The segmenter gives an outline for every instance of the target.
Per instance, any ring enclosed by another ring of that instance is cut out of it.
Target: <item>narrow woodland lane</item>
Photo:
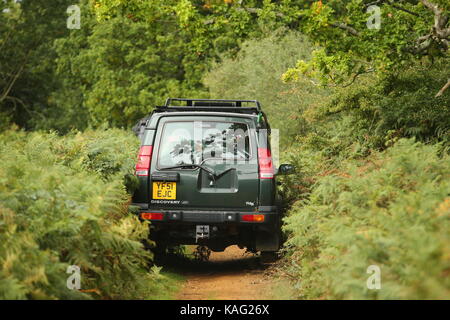
[[[193,300],[232,299],[230,304],[252,304],[241,299],[307,300],[450,300],[450,0],[381,1],[367,0],[323,1],[141,0],[0,0],[0,300],[152,300],[152,316],[163,307],[159,300],[187,299],[169,305],[197,305]],[[230,243],[262,252],[261,256],[231,246],[224,252],[210,254],[209,248],[220,250]],[[201,301],[195,310],[209,310],[210,301]],[[277,258],[270,253],[279,249],[280,259],[269,265],[263,263]],[[303,311],[303,302],[294,311]]]

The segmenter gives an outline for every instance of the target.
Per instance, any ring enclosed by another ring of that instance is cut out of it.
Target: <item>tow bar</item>
[[[198,240],[201,239],[209,239],[210,234],[209,229],[209,225],[197,225],[196,228],[196,243],[198,243]]]

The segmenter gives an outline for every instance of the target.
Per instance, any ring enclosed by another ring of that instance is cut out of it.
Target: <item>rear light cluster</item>
[[[149,175],[150,165],[152,153],[152,146],[141,146],[138,158],[138,161],[136,165],[136,169],[135,174],[138,176],[147,176]]]
[[[259,175],[260,179],[273,179],[274,175],[274,170],[272,158],[270,150],[267,148],[258,148],[258,155],[259,171]]]
[[[249,222],[264,222],[265,220],[265,215],[261,214],[247,214],[242,216],[242,221]],[[162,213],[148,212],[144,212],[140,214],[141,218],[145,220],[164,220],[164,214]]]
[[[145,213],[141,213],[141,218],[145,220],[163,220],[164,215],[162,214],[164,213],[159,213],[143,212]]]
[[[242,221],[251,222],[264,222],[265,218],[265,216],[261,214],[249,214],[247,215],[243,215],[242,217]]]

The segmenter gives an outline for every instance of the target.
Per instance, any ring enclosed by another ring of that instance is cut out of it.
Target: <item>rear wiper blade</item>
[[[230,168],[226,170],[219,174],[216,174],[213,170],[208,168],[201,165],[195,164],[182,164],[184,165],[180,165],[169,167],[165,167],[158,170],[167,170],[183,168],[192,168],[192,167],[201,169],[208,173],[215,181],[218,177],[219,178],[226,173],[232,170],[236,170],[236,168]]]
[[[224,171],[219,174],[215,175],[215,177],[216,179],[221,177],[222,176],[226,173],[233,170],[236,170],[236,168],[230,168]]]
[[[214,177],[216,176],[214,171],[206,167],[196,164],[182,164],[184,165],[180,165],[169,167],[165,167],[158,170],[167,170],[183,168],[190,168],[194,167],[195,168],[199,168],[203,170],[209,174],[210,175]]]

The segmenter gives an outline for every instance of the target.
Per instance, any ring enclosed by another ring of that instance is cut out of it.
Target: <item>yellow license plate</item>
[[[153,199],[157,199],[172,200],[176,199],[176,182],[153,182]]]

